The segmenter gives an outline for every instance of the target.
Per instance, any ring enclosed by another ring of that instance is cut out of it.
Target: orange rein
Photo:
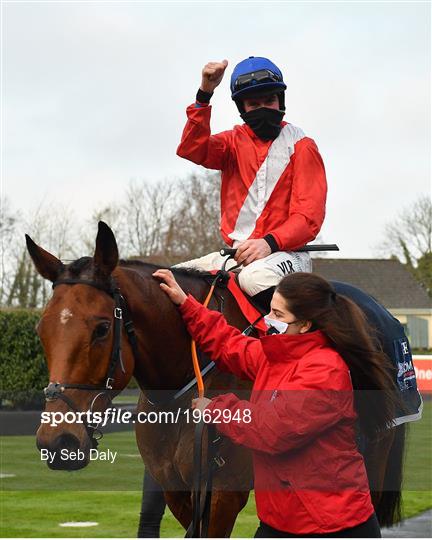
[[[197,380],[198,394],[199,398],[204,397],[204,384],[198,359],[196,348],[196,344],[193,339],[191,342],[191,347],[192,359],[194,370],[195,376]],[[213,294],[215,288],[215,284],[213,284],[210,289],[209,293],[204,301],[203,306],[207,307],[210,300]]]

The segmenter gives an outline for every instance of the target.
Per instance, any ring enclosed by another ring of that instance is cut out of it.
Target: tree
[[[432,296],[432,252],[428,252],[418,259],[416,268],[414,270],[414,275],[419,282],[423,284],[426,288],[430,296]]]
[[[0,223],[2,238],[1,280],[0,305],[27,307],[42,307],[51,293],[51,284],[39,276],[27,252],[24,240],[24,233],[29,234],[34,240],[66,263],[84,255],[92,256],[94,248],[94,235],[98,220],[104,220],[114,231],[122,258],[137,257],[167,265],[195,258],[219,249],[222,243],[219,232],[220,208],[219,196],[220,174],[207,172],[202,174],[192,174],[183,180],[154,182],[131,182],[125,191],[123,199],[95,210],[87,223],[80,223],[70,209],[52,205],[42,204],[24,217],[17,217],[9,206],[5,206]]]
[[[1,300],[2,305],[23,307],[30,308],[39,307],[45,304],[51,292],[51,285],[37,273],[26,249],[24,238],[25,233],[29,234],[37,243],[41,243],[47,250],[66,262],[75,258],[77,252],[81,251],[80,227],[76,227],[76,220],[71,210],[60,206],[40,204],[34,211],[17,221],[10,239],[9,249],[5,266],[8,276]]]
[[[220,174],[206,172],[200,175],[193,174],[182,181],[176,186],[178,204],[176,210],[171,216],[165,240],[165,248],[167,256],[176,262],[190,260],[220,249],[223,243],[220,237],[219,229],[220,215]]]
[[[178,193],[175,193],[173,183],[169,181],[163,181],[156,183],[144,182],[140,184],[131,181],[126,192],[126,198],[123,208],[129,245],[129,255],[144,257],[148,257],[163,253],[165,248],[164,242],[172,213],[177,212]]]
[[[0,306],[6,301],[12,278],[11,275],[13,270],[11,266],[11,256],[16,238],[18,225],[20,220],[20,215],[13,210],[8,199],[2,198],[0,202],[1,209],[0,214]]]
[[[395,257],[405,264],[419,282],[423,284],[430,294],[432,294],[432,203],[430,197],[426,195],[422,195],[408,207],[402,210],[400,214],[391,222],[386,225],[385,230],[385,239],[382,250],[388,255]]]

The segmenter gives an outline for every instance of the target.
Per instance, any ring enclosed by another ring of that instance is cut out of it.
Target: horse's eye
[[[109,331],[110,327],[110,323],[106,321],[98,324],[95,329],[93,333],[93,340],[96,340],[101,339],[106,337]]]

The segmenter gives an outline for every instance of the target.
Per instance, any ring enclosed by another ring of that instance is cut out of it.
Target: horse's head
[[[48,365],[50,383],[45,392],[47,402],[45,412],[50,413],[49,423],[42,423],[37,433],[37,446],[46,456],[50,456],[46,463],[53,469],[80,469],[88,463],[90,450],[94,442],[94,430],[85,416],[75,414],[89,411],[102,413],[109,405],[112,395],[125,387],[133,372],[134,361],[131,349],[124,338],[125,331],[121,317],[123,303],[112,274],[118,262],[118,251],[115,238],[110,228],[100,221],[96,242],[94,257],[84,257],[66,266],[60,260],[34,243],[30,237],[26,236],[27,248],[39,274],[53,283],[54,293],[44,310],[37,328],[44,350]],[[116,348],[121,341],[125,344],[121,354]]]

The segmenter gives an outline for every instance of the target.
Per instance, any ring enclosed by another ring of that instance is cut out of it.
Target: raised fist
[[[210,62],[205,65],[202,71],[202,80],[200,88],[203,92],[213,93],[214,89],[219,85],[223,78],[225,70],[228,64],[228,60],[224,60],[221,62]]]

